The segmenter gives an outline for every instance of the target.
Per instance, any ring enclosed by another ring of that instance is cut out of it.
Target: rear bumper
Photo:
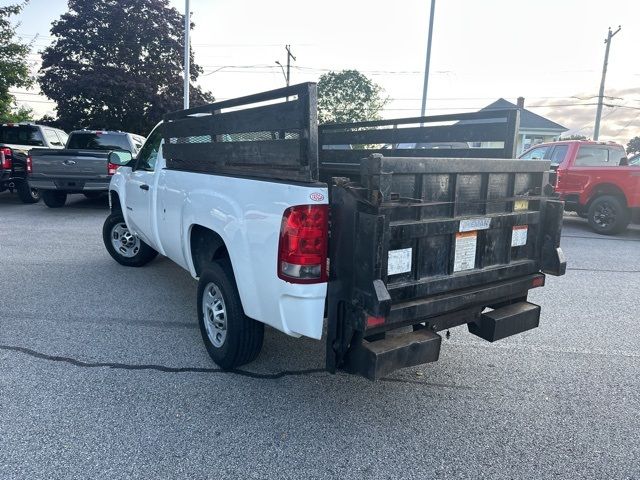
[[[420,328],[414,331],[384,338],[380,340],[370,342],[365,339],[349,352],[347,360],[349,370],[353,373],[357,373],[371,380],[376,380],[385,376],[398,369],[438,361],[441,344],[441,337],[431,328]],[[490,342],[502,339],[535,328],[539,325],[540,307],[525,301],[520,301],[480,314],[467,323],[470,332]]]
[[[97,180],[87,179],[47,179],[29,178],[29,182],[32,187],[44,190],[58,190],[70,192],[101,191],[106,191],[109,189],[110,179],[106,180],[101,179]]]

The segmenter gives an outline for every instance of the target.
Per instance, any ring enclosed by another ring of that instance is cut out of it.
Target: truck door
[[[138,154],[133,171],[129,179],[126,183],[126,213],[128,226],[145,242],[157,250],[152,220],[153,216],[154,192],[156,186],[154,170],[159,156],[162,138],[161,130],[157,127],[151,134]]]

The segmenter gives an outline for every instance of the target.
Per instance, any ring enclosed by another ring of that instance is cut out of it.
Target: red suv
[[[521,155],[520,159],[549,159],[555,174],[551,174],[551,180],[555,185],[555,191],[565,203],[565,210],[577,212],[581,216],[588,219],[590,225],[597,232],[603,234],[615,234],[624,231],[632,219],[640,214],[640,164],[634,161],[630,162],[623,147],[619,144],[588,141],[562,141],[537,145]]]

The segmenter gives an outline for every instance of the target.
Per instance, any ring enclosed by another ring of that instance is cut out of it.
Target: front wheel
[[[20,199],[23,203],[28,204],[37,203],[40,199],[41,195],[39,190],[35,188],[31,187],[27,181],[22,181],[17,184],[17,192]]]
[[[65,205],[67,197],[67,193],[63,191],[55,190],[45,190],[42,195],[45,204],[50,208],[59,208]]]
[[[252,361],[257,357],[262,347],[264,334],[264,324],[245,316],[230,264],[226,261],[221,264],[217,263],[212,264],[204,270],[200,276],[198,287],[197,302],[200,331],[208,353],[215,363],[225,370],[232,369]]]
[[[618,234],[625,230],[630,222],[630,211],[618,197],[607,195],[596,198],[591,204],[588,211],[588,221],[591,227],[598,233],[608,235]]]
[[[113,212],[107,218],[103,226],[103,241],[106,248],[110,255],[121,265],[133,267],[140,267],[147,264],[157,256],[157,252],[152,248],[130,232],[125,222],[121,212]]]

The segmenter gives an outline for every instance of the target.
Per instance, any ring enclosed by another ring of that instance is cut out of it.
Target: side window
[[[568,149],[568,145],[559,145],[555,147],[550,159],[552,166],[558,166],[562,164],[566,156]]]
[[[64,131],[58,130],[56,131],[59,138],[63,145],[66,145],[67,141],[69,136]]]
[[[628,165],[628,161],[626,153],[623,148],[609,147],[609,158],[612,166],[624,166]]]
[[[575,166],[597,167],[600,166],[616,166],[619,164],[619,160],[616,162],[610,162],[609,157],[609,152],[606,147],[594,146],[580,146],[574,165]]]
[[[45,136],[49,144],[53,146],[58,147],[64,146],[53,129],[45,128],[44,131]]]
[[[524,159],[530,159],[534,160],[539,159],[543,159],[549,147],[545,146],[543,147],[534,148],[519,158]]]
[[[162,138],[161,128],[156,128],[147,139],[147,140],[137,156],[136,169],[150,170],[154,170],[158,155]]]

